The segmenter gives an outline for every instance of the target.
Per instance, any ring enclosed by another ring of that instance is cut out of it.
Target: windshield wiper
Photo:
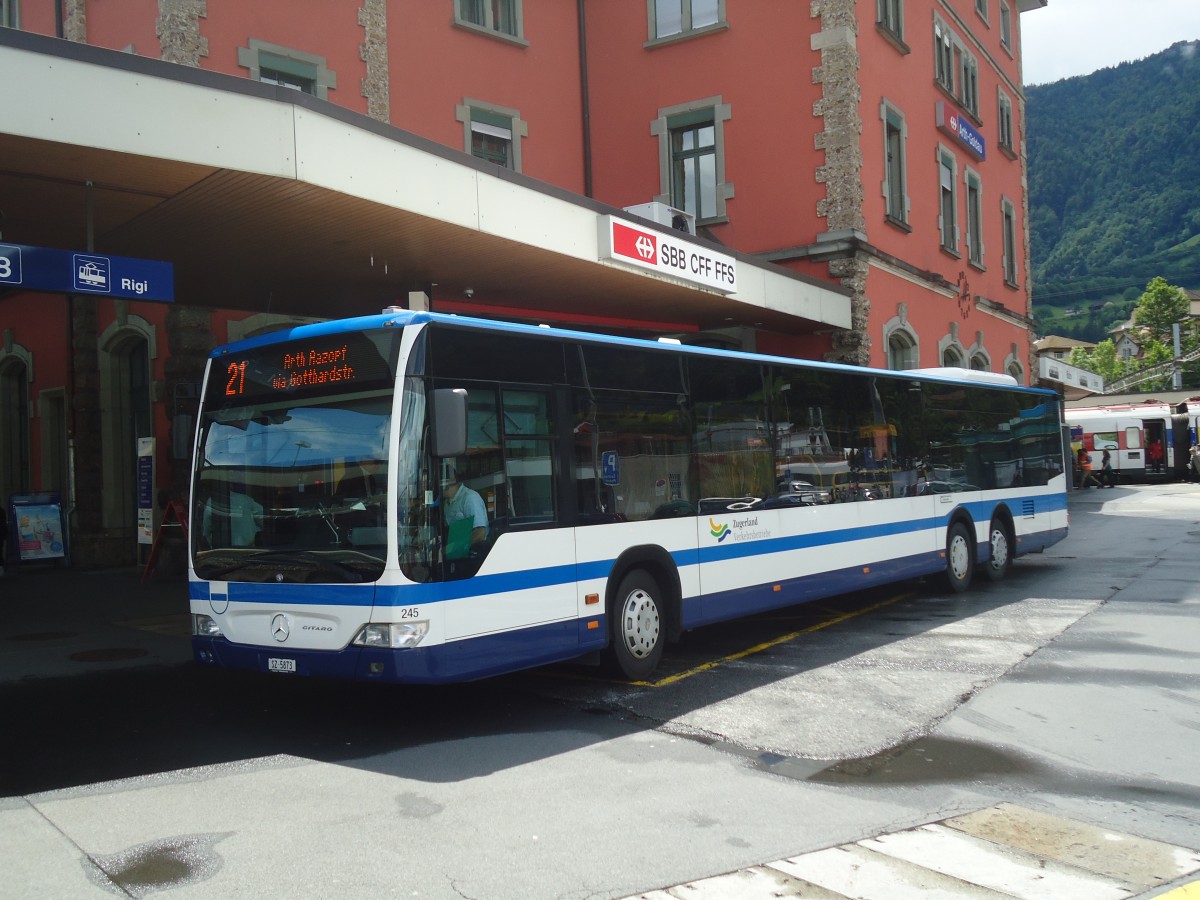
[[[224,576],[253,566],[278,563],[312,567],[319,571],[336,572],[352,583],[364,582],[364,575],[353,567],[318,554],[314,551],[294,550],[261,550],[215,572],[203,572],[204,577],[210,579],[219,579]]]

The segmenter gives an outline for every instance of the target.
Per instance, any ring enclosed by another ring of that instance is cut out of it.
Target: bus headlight
[[[376,648],[402,649],[415,647],[422,641],[428,630],[428,621],[411,621],[400,623],[374,623],[365,625],[352,642],[353,645]]]
[[[192,633],[194,636],[217,637],[222,635],[220,627],[216,621],[210,616],[201,614],[192,614]]]

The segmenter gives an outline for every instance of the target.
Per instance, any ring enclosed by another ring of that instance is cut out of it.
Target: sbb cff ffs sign
[[[676,240],[668,235],[634,226],[612,216],[603,216],[600,221],[600,259],[627,263],[709,288],[724,293],[734,293],[737,289],[736,259],[681,240]]]

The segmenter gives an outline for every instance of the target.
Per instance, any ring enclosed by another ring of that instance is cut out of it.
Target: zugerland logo
[[[720,543],[731,537],[733,543],[766,539],[772,537],[771,528],[761,525],[757,515],[739,518],[735,517],[728,522],[717,523],[714,519],[710,518],[710,534]]]

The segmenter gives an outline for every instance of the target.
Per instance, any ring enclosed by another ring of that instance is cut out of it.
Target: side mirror
[[[433,453],[435,457],[453,457],[463,455],[467,448],[467,403],[468,393],[464,388],[455,389],[435,389],[430,395]]]

